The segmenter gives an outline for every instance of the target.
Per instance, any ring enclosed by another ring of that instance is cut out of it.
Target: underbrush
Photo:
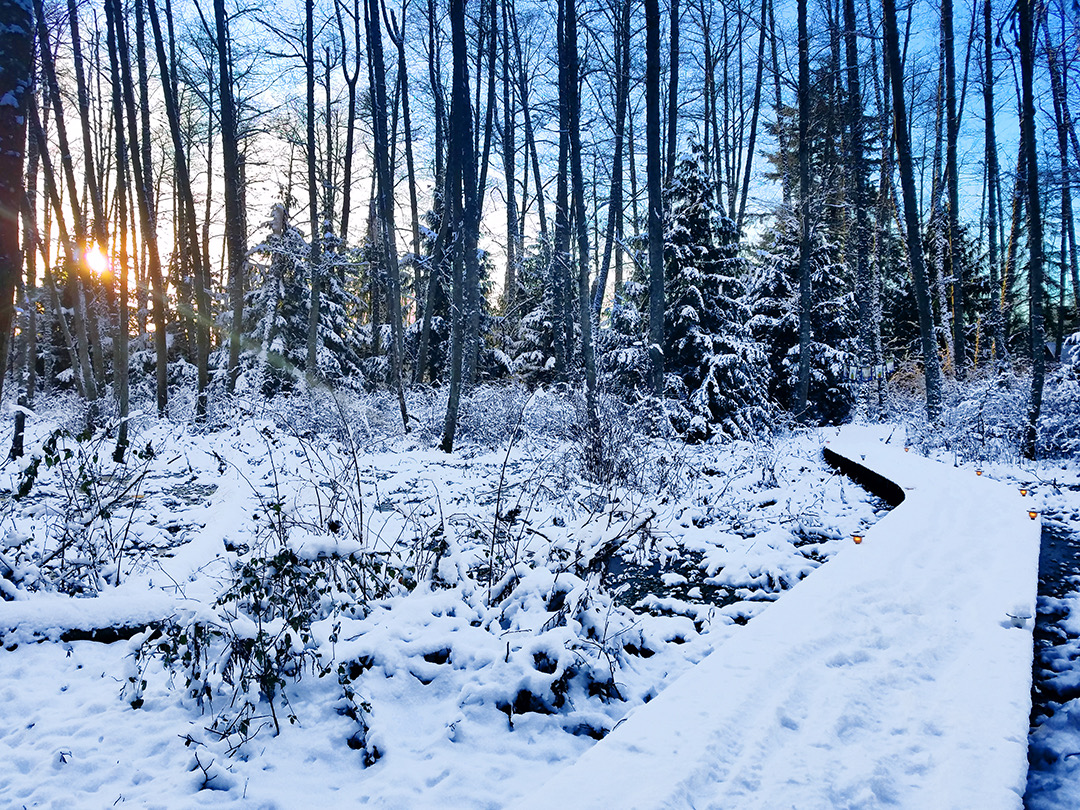
[[[890,419],[905,424],[909,443],[926,455],[948,458],[956,462],[1017,464],[1022,462],[1022,446],[1029,419],[1031,387],[1030,369],[1022,364],[1001,364],[981,369],[965,382],[946,381],[941,412],[936,422],[927,423],[925,397],[921,389],[901,384],[890,387],[887,413]],[[1074,459],[1080,457],[1080,367],[1064,364],[1051,368],[1047,373],[1039,422],[1037,454],[1040,459]]]
[[[355,752],[358,767],[433,746],[474,746],[501,733],[520,734],[523,747],[539,732],[561,731],[569,738],[600,738],[674,676],[836,552],[849,535],[876,520],[882,506],[822,466],[818,435],[808,430],[763,441],[695,446],[644,436],[620,402],[602,398],[595,435],[584,435],[580,396],[512,388],[480,388],[463,404],[459,451],[448,457],[437,450],[444,394],[434,390],[410,393],[411,433],[403,433],[394,399],[377,394],[337,397],[325,393],[276,399],[254,410],[237,401],[202,426],[135,420],[133,445],[146,449],[119,466],[101,451],[107,435],[56,438],[44,419],[34,426],[27,458],[6,468],[10,486],[2,530],[21,556],[0,558],[4,598],[26,600],[48,591],[139,598],[149,592],[176,596],[178,607],[133,638],[121,697],[135,710],[152,711],[164,692],[180,702],[200,724],[186,734],[205,787],[232,785],[228,773],[263,749],[251,744],[312,724]],[[78,546],[88,559],[75,579],[96,575],[82,589],[41,561],[60,548],[75,548],[56,522],[69,492],[100,542]]]

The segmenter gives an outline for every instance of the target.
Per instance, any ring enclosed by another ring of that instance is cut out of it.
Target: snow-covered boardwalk
[[[971,468],[955,468],[917,457],[869,429],[847,428],[830,441],[830,449],[902,486],[906,500],[869,530],[861,545],[853,544],[787,594],[519,806],[523,808],[727,808],[825,808],[872,807],[992,809],[1021,807],[1027,772],[1027,740],[1040,523],[1028,517],[1029,504],[1017,490],[976,475]]]

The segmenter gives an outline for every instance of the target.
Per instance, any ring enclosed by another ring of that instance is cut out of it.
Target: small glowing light
[[[1035,520],[1038,516],[1038,512],[1034,510],[1029,510],[1028,515],[1030,519]]]
[[[859,534],[853,534],[852,536],[855,544],[861,544],[863,540],[863,535]]]
[[[910,448],[909,447],[905,447],[904,450],[904,452],[909,452],[910,450]]]
[[[87,268],[91,273],[100,278],[104,278],[111,274],[111,264],[110,260],[101,247],[95,244],[91,244],[84,252],[84,262]]]
[[[980,469],[977,469],[975,472],[977,476],[981,476],[983,473],[984,472]]]
[[[1028,489],[1026,488],[1020,488],[1020,494],[1024,497],[1026,497],[1028,493]]]

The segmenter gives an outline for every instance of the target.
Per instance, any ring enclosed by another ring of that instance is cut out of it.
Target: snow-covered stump
[[[830,441],[830,449],[902,486],[906,500],[823,568],[814,573],[529,798],[519,808],[587,807],[650,808],[827,808],[893,806],[909,808],[1020,808],[1024,794],[1040,521],[1028,517],[1029,502],[1011,487],[903,451],[896,438],[888,444],[874,428],[845,428]]]

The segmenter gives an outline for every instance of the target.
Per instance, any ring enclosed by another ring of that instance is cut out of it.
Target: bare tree
[[[119,284],[119,302],[114,353],[114,373],[120,421],[113,458],[118,463],[124,463],[128,442],[128,419],[130,406],[128,345],[130,333],[129,296],[129,262],[127,218],[127,196],[130,180],[121,93],[122,79],[119,64],[117,42],[117,20],[112,2],[106,2],[107,37],[109,54],[113,120],[115,131],[115,149],[116,167],[120,273]]]
[[[181,249],[187,251],[189,263],[195,269],[196,322],[198,395],[195,413],[200,417],[205,415],[207,407],[208,369],[212,317],[209,292],[209,268],[203,264],[200,251],[187,155],[181,131],[178,97],[175,85],[166,80],[169,63],[156,7],[155,0],[148,0],[148,12],[154,36],[159,68],[163,81],[163,92],[173,145],[176,174],[175,184],[181,203]]]
[[[225,205],[225,233],[228,251],[229,279],[229,290],[232,315],[232,327],[230,332],[227,391],[234,392],[239,370],[240,340],[243,318],[247,247],[242,204],[241,162],[239,152],[236,105],[234,101],[232,67],[229,57],[230,53],[228,23],[224,0],[214,0],[216,43],[218,58],[218,68],[220,113],[219,118],[222,144]]]
[[[680,33],[680,7],[679,0],[670,0],[669,38],[669,71],[667,123],[667,156],[664,180],[665,185],[670,184],[673,175],[678,149],[677,141],[678,133],[679,89]]]
[[[1038,185],[1037,146],[1035,122],[1034,85],[1035,51],[1035,13],[1032,0],[1018,0],[1020,57],[1022,92],[1022,110],[1021,125],[1027,164],[1027,193],[1029,265],[1028,275],[1030,347],[1032,355],[1032,371],[1030,407],[1023,448],[1026,458],[1035,459],[1037,450],[1037,430],[1042,401],[1045,371],[1043,301],[1043,237],[1040,192]]]
[[[807,17],[807,0],[798,0],[798,40],[799,62],[798,74],[799,142],[798,146],[800,226],[799,291],[799,361],[798,384],[794,406],[795,413],[802,419],[807,412],[810,377],[811,351],[811,270],[810,265],[811,223],[809,147],[810,88]]]
[[[441,448],[446,453],[452,452],[456,431],[462,383],[462,366],[465,337],[464,286],[469,278],[478,278],[478,257],[477,253],[480,215],[476,184],[476,158],[473,146],[472,111],[469,88],[464,6],[466,0],[451,0],[449,5],[454,69],[449,127],[449,151],[452,161],[460,161],[453,174],[453,184],[448,183],[447,216],[455,216],[454,222],[460,222],[460,236],[456,243],[453,265],[453,315],[450,390]]]
[[[908,255],[916,296],[923,358],[928,418],[936,421],[941,405],[941,374],[934,334],[929,288],[923,259],[918,210],[904,92],[904,82],[901,64],[895,0],[883,0],[886,57],[893,101],[894,126],[903,197]]]
[[[992,342],[991,359],[1005,354],[1001,295],[996,294],[1000,283],[997,233],[998,227],[997,218],[998,206],[997,191],[1000,186],[998,175],[999,170],[995,130],[993,41],[991,0],[984,0],[983,8],[984,66],[985,71],[983,88],[985,132],[985,144],[988,208],[988,263],[992,300],[992,310],[989,317]]]
[[[958,129],[952,0],[942,0],[942,10],[944,45],[947,143],[946,150],[946,173],[949,204],[946,275],[952,278],[953,332],[954,369],[957,378],[962,379],[965,373],[966,353],[965,314],[965,270],[961,257],[960,243],[958,159],[957,154]]]
[[[660,399],[664,394],[664,357],[663,352],[664,328],[664,258],[663,203],[661,184],[659,57],[660,53],[660,17],[658,0],[645,0],[646,52],[646,131],[648,203],[649,298],[649,351],[651,362],[653,394]]]
[[[314,0],[305,0],[304,47],[304,59],[306,74],[306,135],[308,196],[310,229],[309,266],[309,306],[305,369],[308,386],[312,385],[318,378],[318,338],[322,279],[321,256],[322,229],[319,221],[317,175],[317,146],[315,132],[315,88],[314,21]]]
[[[386,114],[385,70],[380,22],[380,0],[367,0],[365,17],[371,68],[371,90],[374,137],[374,154],[377,188],[376,204],[382,257],[388,280],[388,315],[391,327],[391,384],[397,395],[405,432],[409,431],[408,418],[402,383],[402,360],[403,344],[400,275],[396,245],[393,208],[394,191],[391,176]]]
[[[31,92],[33,27],[31,9],[27,0],[0,0],[0,18],[6,22],[0,29],[0,97],[6,101],[0,108],[0,358],[6,364],[13,327],[14,313],[14,293],[21,271],[23,255],[20,243],[19,215],[25,195],[23,180],[27,107]]]

